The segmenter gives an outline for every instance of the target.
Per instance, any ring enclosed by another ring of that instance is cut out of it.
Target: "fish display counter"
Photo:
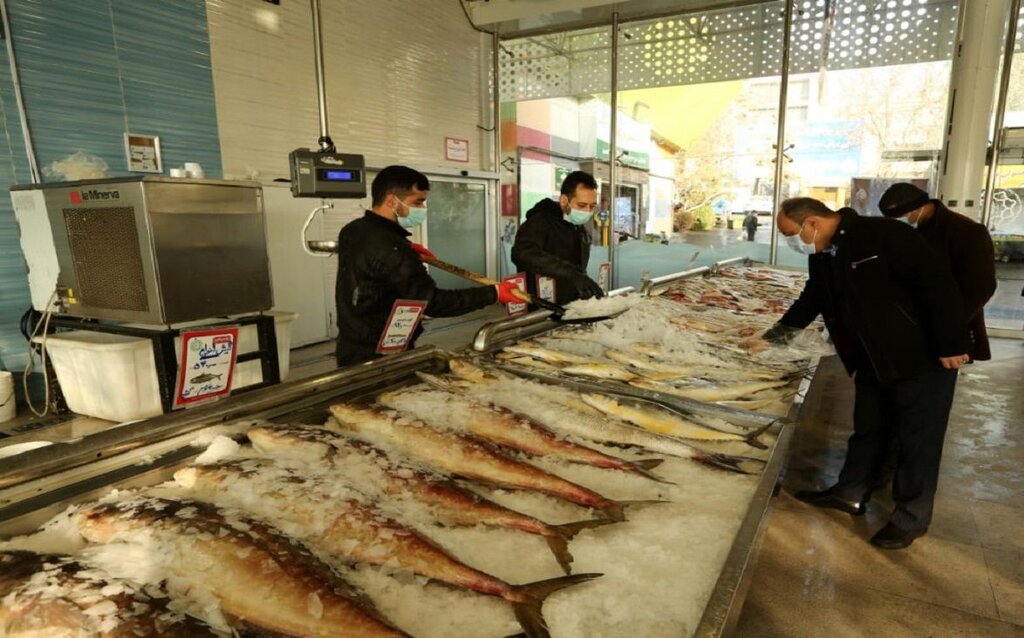
[[[272,388],[23,453],[0,468],[0,627],[29,627],[53,633],[78,629],[106,635],[505,636],[723,635],[733,624],[769,498],[782,468],[793,426],[783,417],[813,368],[815,337],[782,349],[758,343],[746,313],[665,295],[633,295],[577,305],[572,311],[618,316],[594,325],[558,325],[541,316],[487,329],[484,352],[454,355],[431,347]]]

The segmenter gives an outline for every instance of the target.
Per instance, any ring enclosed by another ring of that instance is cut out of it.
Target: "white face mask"
[[[582,225],[590,221],[593,216],[593,212],[576,209],[571,209],[567,218],[569,222],[575,225]]]
[[[801,235],[807,220],[802,224],[798,233],[792,236],[786,236],[786,241],[792,249],[799,253],[810,255],[817,252],[815,243],[817,234],[816,228],[810,242],[804,242]]]
[[[917,212],[915,218],[911,221],[911,216],[916,214],[912,211],[911,213],[903,217],[896,218],[916,229],[920,221],[920,212]]]

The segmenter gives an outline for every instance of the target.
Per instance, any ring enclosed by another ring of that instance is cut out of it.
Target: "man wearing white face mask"
[[[339,366],[355,364],[378,357],[378,345],[398,300],[426,303],[425,315],[437,317],[458,316],[492,304],[518,302],[512,291],[516,286],[511,283],[457,290],[439,289],[420,261],[420,255],[433,256],[425,247],[408,241],[409,229],[424,222],[427,215],[426,201],[430,185],[426,175],[405,166],[389,166],[378,173],[371,186],[372,206],[362,217],[344,226],[339,233],[336,290],[337,319],[339,331],[336,359]],[[410,348],[422,330],[418,326],[411,338]]]
[[[603,296],[603,290],[587,274],[591,240],[588,228],[597,206],[597,183],[591,175],[582,171],[573,171],[563,180],[559,201],[544,198],[527,212],[527,218],[517,233],[511,254],[512,259],[518,269],[526,273],[528,292],[536,295],[536,280],[539,275],[555,279],[555,302],[563,304],[579,299]]]
[[[906,547],[926,532],[931,519],[944,436],[958,368],[967,361],[970,344],[961,300],[951,275],[920,236],[910,227],[879,218],[860,217],[852,208],[835,212],[811,197],[786,200],[777,216],[779,229],[793,248],[808,255],[809,278],[798,300],[763,338],[781,343],[822,315],[842,362],[855,381],[854,433],[849,439],[846,459],[836,484],[826,490],[797,492],[795,497],[816,506],[839,509],[854,515],[863,514],[875,479],[893,437],[898,441],[899,451],[893,484],[894,511],[888,523],[871,538],[872,544],[889,550]]]
[[[991,359],[983,309],[985,305],[995,292],[997,284],[993,243],[985,226],[947,208],[941,201],[929,198],[928,194],[911,183],[897,183],[888,188],[879,201],[879,208],[884,216],[901,220],[915,228],[934,250],[936,255],[952,273],[962,297],[972,341],[971,359],[981,361]]]

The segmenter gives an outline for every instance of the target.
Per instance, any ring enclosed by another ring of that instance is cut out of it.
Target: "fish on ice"
[[[0,551],[0,636],[9,638],[101,636],[105,638],[137,638],[141,636],[165,636],[169,638],[198,638],[218,635],[204,623],[168,608],[168,601],[161,591],[155,591],[156,596],[150,595],[145,588],[127,580],[115,578],[93,565],[85,564],[69,556],[17,550]]]
[[[634,472],[655,480],[660,480],[647,471],[661,463],[661,459],[633,462],[606,454],[558,435],[546,427],[529,418],[497,405],[477,401],[454,393],[459,390],[439,377],[424,373],[417,373],[420,379],[439,390],[424,390],[404,389],[386,393],[378,397],[378,403],[412,415],[429,423],[464,431],[497,444],[537,457],[547,457],[604,468]]]
[[[265,459],[245,459],[210,465],[185,467],[174,474],[175,481],[202,500],[257,513],[271,524],[320,552],[351,561],[379,566],[395,566],[431,579],[487,595],[501,597],[510,603],[528,636],[548,636],[540,610],[544,598],[560,589],[598,577],[600,574],[578,574],[522,585],[512,585],[462,562],[427,537],[391,518],[337,484],[303,474]]]
[[[605,519],[584,520],[555,525],[500,505],[460,486],[448,477],[395,461],[380,449],[341,433],[314,426],[285,425],[272,427],[259,427],[249,430],[248,437],[258,451],[274,458],[286,459],[320,467],[329,475],[333,473],[351,481],[370,495],[388,500],[401,510],[417,509],[421,505],[429,506],[442,524],[466,527],[480,525],[512,529],[543,537],[566,574],[571,573],[572,556],[567,543],[582,530],[602,526],[612,522]]]
[[[421,421],[403,417],[397,412],[377,407],[361,407],[348,404],[335,404],[329,409],[341,428],[349,429],[374,441],[381,441],[404,454],[422,459],[455,475],[507,488],[537,491],[588,508],[595,508],[612,520],[624,521],[624,506],[630,504],[609,499],[589,489],[502,453],[498,448],[477,438],[431,427]]]
[[[142,539],[156,544],[151,553],[168,575],[190,580],[217,599],[226,618],[244,619],[244,625],[271,634],[331,638],[341,635],[363,638],[407,636],[382,617],[367,599],[297,541],[266,524],[239,513],[220,509],[201,501],[134,496],[118,501],[101,503],[83,509],[78,515],[78,530],[85,539],[94,543]]]

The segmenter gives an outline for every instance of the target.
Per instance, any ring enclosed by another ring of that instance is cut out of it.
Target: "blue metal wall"
[[[222,176],[205,0],[7,0],[11,33],[37,160],[46,182],[60,179],[44,172],[51,163],[81,151],[105,160],[110,176],[128,175],[123,136],[125,132],[161,136],[164,172],[191,160],[202,164],[209,179]],[[26,344],[17,327],[18,319],[30,304],[24,261],[7,189],[13,184],[30,182],[6,51],[0,51],[0,369],[22,369],[26,358]]]

